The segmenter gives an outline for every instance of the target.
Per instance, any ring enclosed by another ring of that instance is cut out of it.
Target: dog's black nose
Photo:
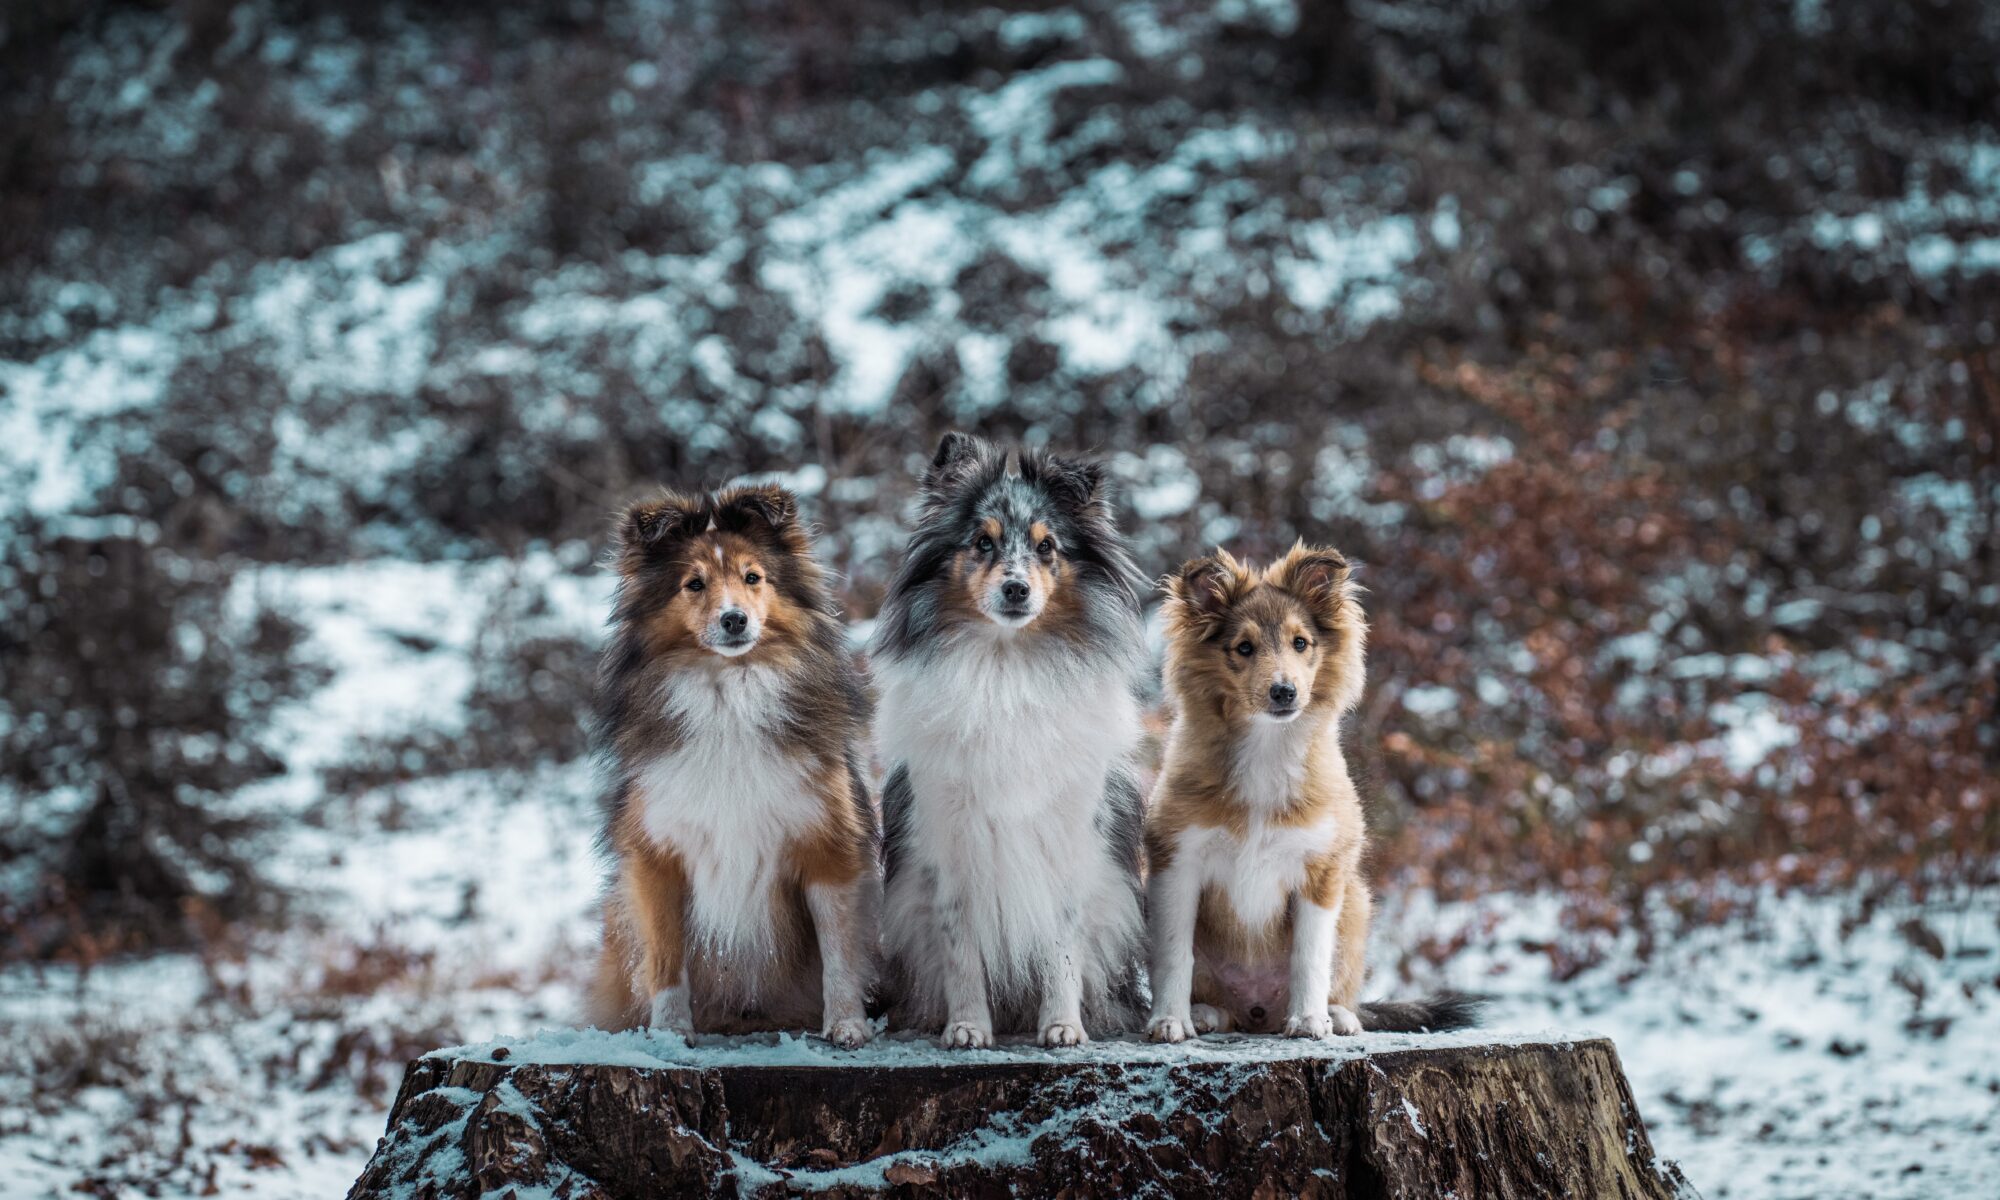
[[[1028,584],[1023,581],[1010,579],[1003,582],[1002,587],[1002,594],[1005,601],[1011,605],[1025,604],[1029,598],[1030,592]]]
[[[744,611],[731,609],[723,613],[720,618],[720,623],[725,633],[731,636],[739,636],[747,629],[748,619]]]
[[[1297,689],[1293,684],[1282,682],[1272,683],[1268,693],[1273,704],[1280,706],[1291,706],[1297,698]]]

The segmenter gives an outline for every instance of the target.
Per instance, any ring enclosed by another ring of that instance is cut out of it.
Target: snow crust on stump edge
[[[1182,1048],[1112,1040],[1057,1054],[1026,1045],[947,1055],[925,1041],[889,1039],[852,1053],[802,1038],[708,1039],[695,1048],[665,1035],[559,1031],[524,1040],[435,1051],[409,1066],[379,1146],[349,1199],[429,1200],[505,1193],[577,1200],[669,1194],[772,1195],[1129,1195],[1137,1193],[1346,1197],[1490,1196],[1695,1197],[1679,1170],[1655,1156],[1610,1041],[1599,1039],[1373,1035],[1326,1044],[1267,1038],[1209,1038]]]

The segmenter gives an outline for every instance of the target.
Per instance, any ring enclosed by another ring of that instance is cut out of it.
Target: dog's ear
[[[1105,480],[1105,470],[1101,463],[1094,460],[1050,456],[1042,461],[1040,474],[1046,488],[1057,503],[1072,512],[1080,513],[1102,497]]]
[[[718,526],[738,529],[747,521],[761,522],[780,534],[786,533],[796,527],[799,521],[799,507],[795,496],[788,490],[772,483],[731,489],[718,498],[717,511]]]
[[[1163,580],[1171,608],[1204,640],[1217,632],[1231,606],[1239,597],[1241,578],[1240,566],[1224,550],[1215,555],[1191,560]]]
[[[922,491],[933,495],[947,491],[973,473],[985,462],[992,452],[990,444],[975,436],[957,431],[950,431],[944,434],[921,482]]]
[[[705,507],[701,499],[670,492],[664,492],[629,506],[618,521],[617,561],[621,571],[633,569],[653,555],[691,537],[703,523]]]
[[[1286,556],[1271,568],[1270,582],[1297,597],[1317,612],[1328,613],[1344,599],[1351,572],[1350,565],[1340,552],[1331,548],[1305,546],[1302,542],[1296,544]]]

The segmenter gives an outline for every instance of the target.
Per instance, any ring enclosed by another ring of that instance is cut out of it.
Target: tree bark
[[[1140,1193],[1262,1197],[1294,1195],[1335,1198],[1694,1197],[1678,1170],[1655,1156],[1609,1041],[1428,1046],[1360,1055],[1334,1047],[1263,1061],[1249,1059],[984,1061],[975,1053],[948,1064],[870,1065],[864,1049],[849,1066],[699,1065],[651,1067],[544,1061],[510,1063],[506,1048],[436,1052],[409,1067],[381,1142],[349,1198],[456,1198],[516,1191],[576,1200],[669,1195],[1126,1196]]]

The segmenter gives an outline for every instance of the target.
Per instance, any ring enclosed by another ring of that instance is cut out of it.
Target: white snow
[[[812,1035],[696,1036],[691,1043],[671,1033],[651,1031],[612,1032],[548,1028],[527,1036],[441,1049],[438,1056],[486,1062],[503,1046],[509,1064],[606,1065],[706,1068],[768,1066],[954,1066],[967,1064],[1077,1062],[1113,1064],[1235,1063],[1250,1064],[1308,1059],[1342,1062],[1398,1050],[1487,1045],[1567,1045],[1592,1035],[1551,1030],[1518,1032],[1475,1030],[1438,1034],[1372,1033],[1323,1041],[1272,1036],[1211,1035],[1176,1045],[1155,1043],[1133,1034],[1102,1036],[1079,1048],[1047,1049],[1026,1036],[1002,1038],[992,1049],[973,1051],[941,1048],[932,1036],[892,1031],[857,1049],[844,1050]]]
[[[1763,897],[1750,917],[1661,939],[1649,960],[1639,961],[1632,930],[1602,965],[1560,982],[1536,948],[1561,938],[1552,899],[1506,895],[1444,909],[1389,891],[1375,938],[1378,965],[1422,937],[1448,939],[1459,929],[1477,930],[1468,950],[1449,961],[1442,980],[1496,997],[1489,1021],[1495,1028],[1584,1027],[1614,1039],[1657,1152],[1681,1165],[1693,1186],[1705,1197],[1821,1197],[1831,1200],[1980,1194],[2000,1172],[2000,928],[2000,891],[1935,896],[1926,904],[1886,903],[1857,925],[1848,900]],[[1944,957],[1932,958],[1901,931],[1914,919],[1939,937]],[[1429,966],[1418,964],[1419,978],[1439,978]]]
[[[1410,688],[1403,693],[1402,703],[1406,709],[1416,715],[1426,717],[1440,716],[1457,708],[1459,703],[1459,694],[1455,689],[1436,685],[1425,685]]]
[[[1428,1140],[1428,1134],[1421,1120],[1420,1113],[1412,1101],[1406,1097],[1402,1097],[1401,1104],[1403,1111],[1412,1128],[1419,1136]]]
[[[2000,239],[1984,231],[2000,220],[2000,142],[1965,137],[1945,145],[1941,158],[1957,170],[1964,186],[1947,190],[1935,184],[1927,170],[1916,171],[1904,193],[1890,201],[1840,212],[1822,211],[1801,220],[1788,239],[1810,245],[1819,251],[1855,254],[1871,264],[1902,266],[1918,278],[1930,281],[1953,271],[1972,276],[2000,270]],[[1744,247],[1745,257],[1752,265],[1766,265],[1778,250],[1768,240]],[[1900,262],[1892,257],[1900,249]]]
[[[311,261],[264,266],[251,283],[255,291],[247,303],[248,312],[281,360],[298,364],[287,380],[294,396],[303,397],[322,387],[340,392],[408,394],[418,386],[436,350],[432,326],[445,292],[442,276],[416,268],[400,280],[401,264],[413,254],[406,235],[385,231],[324,252]]]
[[[1757,693],[1750,693],[1727,701],[1718,701],[1709,710],[1709,718],[1727,731],[1719,740],[1704,744],[1704,749],[1717,755],[1737,775],[1749,775],[1780,749],[1796,744],[1800,736],[1799,728],[1783,719],[1773,698]]]
[[[964,105],[972,127],[989,141],[989,148],[968,172],[967,182],[976,189],[1005,191],[1017,183],[1023,171],[1047,164],[1050,153],[1048,143],[1053,121],[1052,103],[1057,93],[1072,88],[1111,84],[1122,77],[1122,67],[1109,59],[1063,61],[1037,71],[1017,75],[990,94],[968,96]]]
[[[1113,461],[1113,470],[1127,482],[1124,501],[1138,519],[1145,521],[1157,520],[1187,512],[1198,502],[1201,492],[1200,479],[1181,450],[1173,446],[1157,445],[1148,448],[1144,455],[1120,454]]]
[[[1316,457],[1311,488],[1313,515],[1320,520],[1345,517],[1373,525],[1387,525],[1403,519],[1404,507],[1400,502],[1384,502],[1367,499],[1375,487],[1376,464],[1366,436],[1357,426],[1337,426]]]
[[[1348,325],[1358,327],[1394,314],[1401,308],[1400,269],[1419,252],[1415,221],[1408,216],[1389,216],[1353,228],[1322,221],[1306,224],[1293,232],[1302,252],[1277,260],[1278,275],[1295,304],[1308,310],[1321,310],[1337,304]]]
[[[95,333],[74,347],[25,363],[0,361],[0,496],[0,517],[15,505],[40,516],[59,515],[81,507],[113,478],[118,460],[115,442],[84,436],[91,426],[123,412],[158,403],[181,357],[176,337],[162,330],[131,326]]]

